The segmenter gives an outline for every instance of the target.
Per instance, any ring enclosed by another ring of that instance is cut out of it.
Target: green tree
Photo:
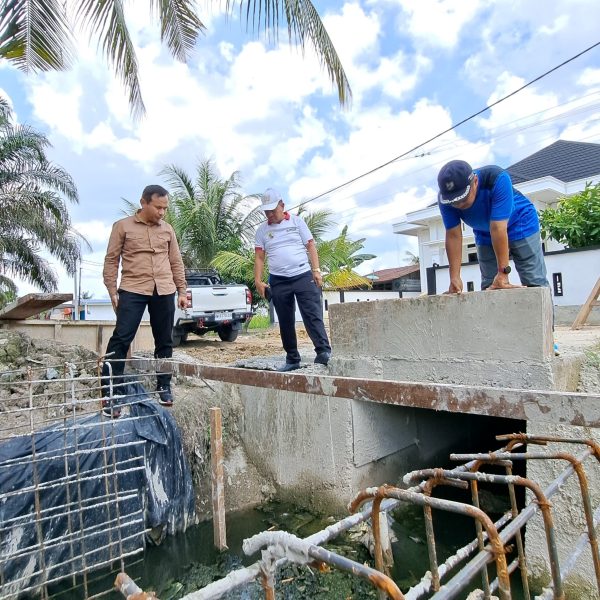
[[[206,268],[220,251],[239,252],[253,242],[255,228],[260,221],[264,219],[264,213],[258,208],[248,211],[244,211],[244,206],[249,204],[250,197],[243,196],[240,191],[239,172],[234,172],[227,179],[223,179],[216,173],[211,161],[203,161],[198,165],[194,180],[178,166],[171,165],[164,168],[160,174],[165,177],[170,194],[170,204],[166,219],[173,227],[177,236],[185,265],[190,268]]]
[[[137,56],[129,33],[125,17],[123,0],[78,0],[72,4],[57,0],[4,0],[0,5],[0,57],[10,61],[23,71],[32,72],[68,69],[74,60],[73,31],[80,26],[98,44],[107,60],[126,87],[134,116],[142,116],[145,111],[139,80]],[[269,0],[257,3],[248,0],[247,4],[240,0],[239,15],[256,33],[262,29],[277,38],[280,20],[285,17],[289,40],[303,50],[308,39],[316,51],[331,80],[337,87],[339,100],[342,105],[349,101],[351,93],[347,79],[336,51],[313,4],[308,0]],[[148,5],[151,15],[160,24],[161,38],[174,58],[185,62],[205,28],[197,14],[194,0],[149,0]],[[235,3],[230,0],[226,0],[227,12],[233,12]]]
[[[354,288],[358,286],[370,287],[372,283],[368,279],[356,273],[354,269],[363,262],[375,258],[373,254],[357,254],[364,246],[364,239],[352,240],[348,238],[346,225],[338,236],[331,240],[326,240],[322,237],[333,222],[331,211],[317,211],[313,214],[300,210],[315,240],[322,270],[325,290],[345,289]],[[221,274],[226,274],[228,278],[244,283],[252,290],[254,306],[262,302],[262,298],[257,294],[254,283],[254,246],[246,244],[242,250],[237,252],[225,251],[219,252],[211,263]]]
[[[416,255],[412,252],[407,250],[404,254],[405,254],[405,260],[407,261],[408,265],[419,265],[420,263],[420,259],[418,255]]]
[[[600,245],[600,183],[593,185],[589,181],[582,192],[567,197],[561,197],[558,201],[556,208],[548,208],[540,212],[540,220],[542,235],[553,239],[571,248],[579,248],[596,245]]]
[[[12,277],[16,276],[35,285],[45,292],[51,292],[57,289],[57,275],[40,253],[43,249],[60,262],[71,276],[75,274],[77,262],[81,255],[80,245],[84,240],[72,227],[67,205],[62,196],[72,202],[78,202],[77,189],[70,175],[61,168],[48,161],[44,151],[50,144],[44,135],[27,126],[14,124],[11,110],[6,100],[0,98],[0,204],[3,208],[0,212],[0,293],[14,297],[17,289]]]

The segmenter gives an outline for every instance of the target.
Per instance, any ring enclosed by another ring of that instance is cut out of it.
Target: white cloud
[[[74,223],[73,228],[83,236],[91,245],[100,244],[105,247],[107,243],[113,226],[98,220],[93,220],[91,221]]]
[[[577,80],[577,84],[584,86],[595,86],[600,84],[600,68],[585,68]]]
[[[474,17],[478,10],[485,4],[480,0],[387,0],[392,3],[399,5],[408,19],[408,24],[402,16],[398,18],[400,31],[406,30],[422,44],[447,48],[451,48],[456,45],[463,29]]]

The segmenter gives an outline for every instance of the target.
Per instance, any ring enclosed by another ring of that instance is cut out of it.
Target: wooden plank
[[[135,358],[131,362],[132,367],[145,371],[157,370],[222,382],[301,393],[382,403],[440,411],[455,412],[523,420],[533,420],[550,423],[600,428],[600,395],[543,390],[536,390],[412,382],[305,374],[296,371],[288,373],[211,365],[180,363],[167,360]]]
[[[213,406],[210,410],[211,455],[212,485],[212,497],[214,544],[219,551],[227,550],[226,535],[224,484],[223,448],[222,441],[222,422],[221,409]]]
[[[9,304],[0,311],[0,320],[22,320],[38,314],[43,311],[53,308],[63,303],[72,301],[74,295],[70,294],[47,294],[42,293],[38,294],[30,294],[20,297],[16,301]]]
[[[584,326],[591,311],[593,306],[598,306],[600,303],[596,302],[600,294],[600,277],[599,277],[594,287],[585,303],[582,306],[571,328],[573,330],[577,330]]]

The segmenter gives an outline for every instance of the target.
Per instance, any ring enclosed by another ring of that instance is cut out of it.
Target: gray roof
[[[516,184],[544,177],[551,176],[563,182],[568,182],[600,175],[600,144],[559,140],[507,168],[512,180]]]

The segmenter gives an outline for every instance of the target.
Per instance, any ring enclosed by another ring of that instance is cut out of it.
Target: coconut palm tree
[[[16,286],[11,277],[17,276],[35,285],[45,292],[57,290],[57,275],[40,253],[42,249],[47,251],[63,265],[69,274],[74,275],[81,254],[80,245],[84,240],[72,228],[67,205],[63,197],[72,202],[78,202],[77,189],[70,175],[46,159],[45,150],[50,144],[44,135],[27,126],[14,124],[10,107],[4,99],[0,98],[0,207],[0,293],[16,294]]]
[[[216,172],[211,162],[207,160],[199,163],[194,180],[182,169],[174,165],[165,166],[160,173],[166,180],[171,200],[166,220],[173,226],[179,242],[185,266],[192,268],[201,268],[209,266],[214,257],[221,251],[238,252],[245,246],[253,243],[254,231],[259,222],[265,218],[259,208],[248,210],[244,207],[252,197],[243,196],[240,191],[239,172],[234,172],[226,179],[222,179]]]
[[[35,72],[68,69],[74,60],[73,30],[81,26],[102,50],[105,57],[127,89],[130,105],[135,118],[143,115],[145,110],[140,88],[137,57],[128,29],[122,0],[78,0],[72,3],[64,3],[60,0],[4,0],[0,5],[0,57],[8,60],[26,72]],[[351,93],[341,62],[317,12],[310,0],[268,0],[259,2],[239,0],[239,15],[254,32],[264,31],[276,38],[280,20],[286,18],[289,41],[304,49],[307,38],[315,49],[332,82],[337,86],[339,101],[343,105],[349,101]],[[160,24],[161,38],[174,58],[183,61],[187,60],[199,37],[205,28],[196,12],[196,0],[148,0],[148,6],[152,16]],[[234,2],[226,0],[227,12],[234,12]]]
[[[323,271],[324,290],[345,289],[358,287],[371,287],[371,282],[366,278],[358,274],[354,269],[363,262],[375,258],[373,254],[357,254],[364,246],[364,239],[350,240],[347,235],[347,225],[337,237],[331,240],[323,240],[324,231],[323,226],[330,227],[333,221],[331,212],[326,210],[302,214],[314,237],[321,267]],[[260,303],[260,297],[256,292],[254,282],[254,245],[247,245],[240,251],[220,251],[213,260],[212,264],[221,274],[225,274],[230,279],[245,283],[252,291],[254,305]]]

